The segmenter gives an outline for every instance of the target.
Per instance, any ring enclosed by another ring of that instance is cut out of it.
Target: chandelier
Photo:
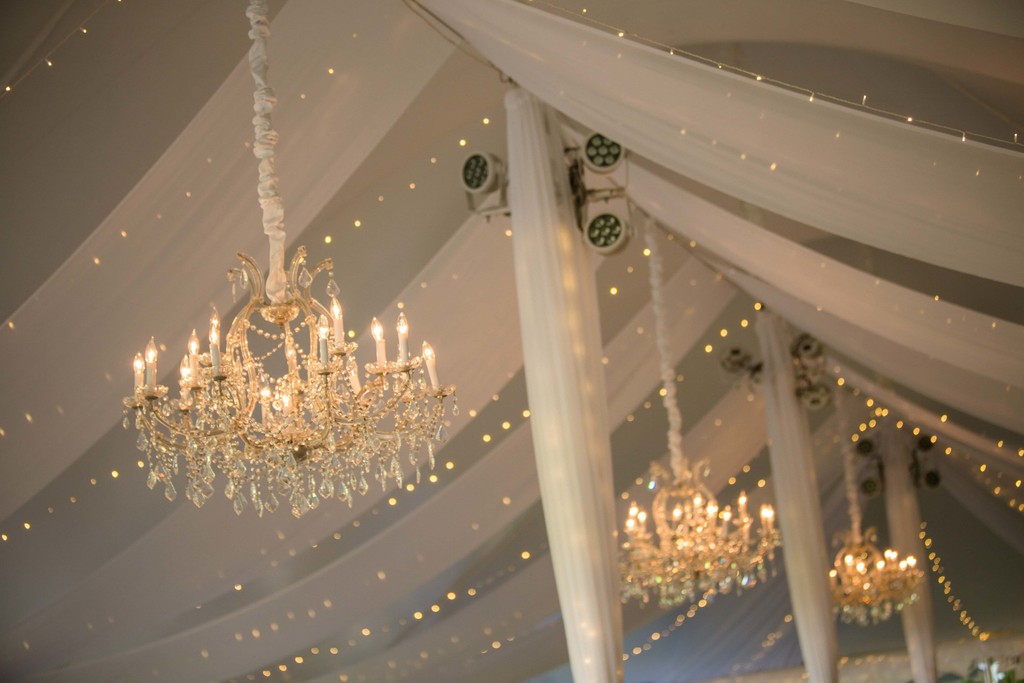
[[[635,501],[631,504],[625,523],[620,558],[623,602],[633,598],[647,604],[654,598],[662,607],[671,607],[699,596],[738,592],[767,579],[780,538],[774,524],[774,509],[763,504],[759,511],[760,524],[755,535],[746,494],[742,492],[734,505],[721,507],[703,481],[710,472],[706,460],[692,466],[683,454],[681,416],[677,405],[673,369],[670,362],[661,285],[661,258],[649,218],[644,235],[649,249],[650,279],[662,384],[661,392],[669,423],[668,437],[671,472],[655,462],[650,467],[650,487],[656,491],[650,513]],[[648,524],[653,517],[653,534]]]
[[[270,246],[270,265],[267,280],[253,259],[239,252],[241,267],[228,271],[229,281],[249,291],[249,298],[223,336],[216,308],[209,321],[208,347],[204,350],[194,329],[180,364],[177,396],[157,381],[158,349],[154,338],[134,360],[134,392],[124,399],[126,429],[133,413],[138,447],[147,456],[149,489],[161,483],[168,501],[177,497],[174,479],[184,468],[185,496],[200,508],[213,494],[217,471],[227,479],[223,490],[238,515],[251,504],[259,516],[277,509],[283,498],[297,518],[318,507],[321,499],[336,497],[352,505],[354,493],[365,494],[372,478],[385,490],[391,480],[402,486],[404,453],[419,478],[423,450],[432,469],[435,445],[445,441],[445,400],[456,387],[439,383],[434,350],[424,341],[421,355],[409,354],[409,324],[403,312],[397,319],[398,355],[389,359],[383,326],[375,317],[370,327],[376,346],[376,360],[361,368],[356,358],[357,343],[348,341],[331,259],[309,266],[303,246],[298,248],[285,272],[283,210],[274,169],[276,136],[269,117],[276,100],[267,83],[266,39],[270,33],[265,0],[251,0],[247,12],[251,28],[250,66],[255,82],[255,156],[260,159],[258,193]],[[329,309],[310,293],[315,279],[326,270]]]
[[[872,527],[861,533],[861,513],[854,473],[854,455],[851,447],[844,450],[844,473],[851,525],[849,531],[838,534],[837,545],[841,545],[829,574],[834,608],[844,623],[856,623],[862,626],[887,620],[917,598],[915,590],[924,576],[913,554],[901,559],[895,550],[888,548],[883,552],[876,547],[877,535]]]

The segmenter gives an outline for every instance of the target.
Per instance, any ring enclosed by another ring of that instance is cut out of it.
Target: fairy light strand
[[[45,54],[43,58],[34,62],[31,66],[10,82],[3,84],[0,94],[0,102],[13,94],[25,80],[41,67],[45,66],[51,69],[55,64],[55,56],[67,42],[76,37],[87,35],[88,31],[88,26],[95,16],[110,5],[115,4],[112,0],[104,0],[72,30],[67,33],[56,45]],[[123,0],[116,0],[116,4],[120,4]]]
[[[952,581],[948,577],[946,570],[942,564],[942,559],[934,547],[934,541],[927,531],[927,522],[921,522],[919,536],[929,553],[928,557],[932,573],[936,575],[937,581],[942,587],[948,603],[962,625],[970,632],[971,636],[983,642],[989,639],[990,633],[982,629],[970,615],[962,600],[953,593]]]
[[[530,0],[530,4],[543,6],[596,28],[634,42],[661,50],[672,56],[677,56],[752,79],[764,84],[806,96],[810,104],[819,99],[867,112],[890,119],[901,121],[958,137],[965,143],[968,138],[1005,148],[1015,148],[1020,146],[1018,133],[1014,133],[1012,141],[932,121],[922,119],[867,104],[867,95],[862,96],[860,102],[775,78],[666,44],[659,41],[591,17],[586,13],[569,9],[548,0]]]

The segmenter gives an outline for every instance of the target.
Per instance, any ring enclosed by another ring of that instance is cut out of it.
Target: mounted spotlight
[[[868,476],[861,480],[860,486],[863,494],[868,497],[876,497],[882,490],[882,483],[880,479],[874,476]]]
[[[469,209],[474,213],[485,215],[507,212],[506,190],[507,186],[504,164],[500,158],[487,152],[473,152],[463,163],[461,173],[461,181],[466,194]],[[497,191],[497,200],[492,199],[492,195]]]
[[[752,364],[752,359],[750,354],[740,347],[733,347],[728,349],[721,355],[720,362],[721,368],[726,372],[732,375],[745,373]]]
[[[797,390],[797,396],[806,407],[811,410],[820,410],[829,404],[831,400],[831,391],[827,386],[821,383],[815,382],[804,388]]]
[[[856,447],[858,454],[865,456],[871,455],[874,451],[874,444],[872,440],[867,438],[858,440]]]
[[[584,149],[584,162],[589,169],[597,173],[606,174],[613,172],[621,162],[624,156],[625,150],[616,142],[599,133],[594,133],[587,139]]]
[[[629,234],[629,224],[616,213],[608,212],[602,212],[590,219],[584,233],[588,246],[595,251],[603,255],[608,255],[616,253],[622,250],[628,242]]]

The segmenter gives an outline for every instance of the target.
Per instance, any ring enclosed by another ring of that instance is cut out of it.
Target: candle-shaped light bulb
[[[625,523],[625,530],[630,533],[635,529],[635,525],[636,523],[634,517],[628,517]]]
[[[634,502],[629,509],[629,516],[634,518],[638,515],[639,509],[636,503]]]
[[[698,494],[693,497],[693,502],[695,507],[701,507],[703,504],[703,500],[702,495]]]
[[[193,329],[189,337],[187,345],[188,347],[188,360],[190,367],[191,378],[193,382],[198,382],[198,356],[200,345],[198,337],[195,329]]]
[[[431,386],[435,390],[439,388],[439,381],[436,366],[436,356],[431,346],[424,340],[422,347],[422,356],[427,369]]]
[[[647,518],[647,514],[645,510],[640,510],[637,516],[637,518],[640,524],[643,525],[646,523]]]
[[[135,389],[141,388],[144,384],[145,380],[145,369],[146,365],[142,353],[136,353],[136,354],[133,360],[134,382]]]
[[[844,557],[844,563],[848,566],[852,566],[854,561],[854,559],[852,555],[848,554]]]
[[[154,338],[152,336],[145,349],[145,386],[150,387],[155,386],[155,378],[156,374],[158,353]]]
[[[403,311],[399,315],[397,323],[397,329],[399,340],[399,356],[398,360],[403,363],[408,361],[408,348],[409,326],[407,319]]]
[[[343,320],[343,313],[341,305],[335,296],[331,296],[331,313],[333,320],[333,324],[334,338],[336,347],[341,348],[344,343],[344,336],[345,334]]]
[[[908,555],[905,560],[908,566],[913,567],[917,566],[916,565],[916,558],[912,555]]]
[[[328,338],[330,330],[326,315],[321,314],[318,321],[319,348],[320,360],[321,365],[326,368],[328,364]]]
[[[746,512],[747,500],[748,500],[745,491],[741,491],[741,493],[738,499],[738,503],[741,517],[744,517]]]
[[[180,378],[180,384],[179,384],[181,400],[182,404],[186,404],[189,393],[189,388],[192,382],[192,374],[190,361],[190,357],[187,353],[183,357],[179,366]]]
[[[719,508],[716,503],[712,502],[707,507],[707,517],[712,520],[716,518],[718,513]]]
[[[209,337],[211,365],[214,377],[219,375],[220,355],[219,343],[220,333],[220,321],[216,307],[214,307],[211,314],[210,321],[210,328]]]
[[[672,513],[673,519],[677,521],[681,518],[683,514],[683,510],[681,505],[677,504],[674,508]]]
[[[883,560],[878,560],[876,563],[876,567],[879,571],[880,570],[884,569],[885,565],[885,561]]]
[[[377,364],[383,366],[387,363],[383,326],[375,316],[371,323],[371,333],[376,343]]]

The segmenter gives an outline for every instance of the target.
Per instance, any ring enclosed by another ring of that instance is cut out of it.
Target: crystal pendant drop
[[[365,476],[361,475],[359,480],[358,487],[358,491],[360,495],[365,495],[368,490],[369,486],[365,478]]]
[[[229,480],[224,490],[224,494],[229,500],[234,498],[236,494],[236,488],[233,480]]]
[[[334,486],[330,478],[324,477],[321,481],[319,488],[320,495],[324,498],[329,498],[333,497],[334,493]]]
[[[340,289],[333,276],[331,273],[329,281],[327,285],[326,292],[327,296],[332,297],[338,297],[341,293]]]
[[[298,279],[298,285],[304,289],[309,288],[312,284],[313,280],[312,276],[307,268],[303,267]]]
[[[449,433],[445,425],[443,423],[438,426],[433,438],[439,444],[443,444],[447,442],[449,438]]]
[[[146,437],[145,432],[140,432],[138,437],[136,443],[138,450],[143,451],[147,450],[149,443],[148,439]]]
[[[129,417],[127,412],[126,412],[123,417],[122,424],[123,429],[127,430],[130,426],[130,422]]]
[[[155,470],[151,469],[147,477],[146,484],[151,491],[155,486],[158,480],[158,476]]]
[[[273,513],[277,510],[279,506],[279,502],[275,494],[271,491],[265,505],[267,511]]]
[[[169,501],[174,501],[177,495],[177,491],[172,482],[169,479],[166,483],[165,492],[165,498]]]

